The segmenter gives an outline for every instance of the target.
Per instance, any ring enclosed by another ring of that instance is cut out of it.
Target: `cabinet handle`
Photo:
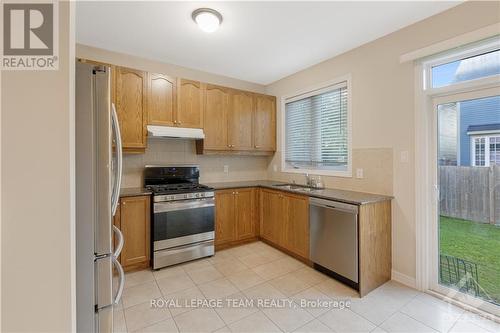
[[[259,149],[261,147],[257,145],[253,146],[257,149]]]

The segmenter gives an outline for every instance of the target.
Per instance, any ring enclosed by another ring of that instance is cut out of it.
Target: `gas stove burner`
[[[147,189],[152,191],[155,194],[170,194],[183,193],[192,192],[209,191],[213,191],[213,189],[205,185],[200,184],[186,183],[179,183],[175,184],[171,184],[151,185],[146,185]]]

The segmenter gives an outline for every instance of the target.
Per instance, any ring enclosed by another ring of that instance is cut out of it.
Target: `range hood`
[[[205,137],[204,133],[202,129],[188,128],[175,127],[165,126],[158,126],[148,125],[147,128],[149,137],[158,138],[179,138],[200,139],[204,139]]]

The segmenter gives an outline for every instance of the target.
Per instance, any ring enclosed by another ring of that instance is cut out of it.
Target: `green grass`
[[[498,304],[500,303],[500,227],[493,225],[440,216],[440,253],[464,259],[476,263],[478,270],[479,284],[490,297]]]

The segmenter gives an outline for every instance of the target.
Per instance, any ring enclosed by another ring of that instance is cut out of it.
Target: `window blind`
[[[347,102],[348,94],[346,85],[328,91],[285,103],[285,161],[288,168],[307,169],[325,169],[342,171],[347,170],[348,156],[348,127]]]

